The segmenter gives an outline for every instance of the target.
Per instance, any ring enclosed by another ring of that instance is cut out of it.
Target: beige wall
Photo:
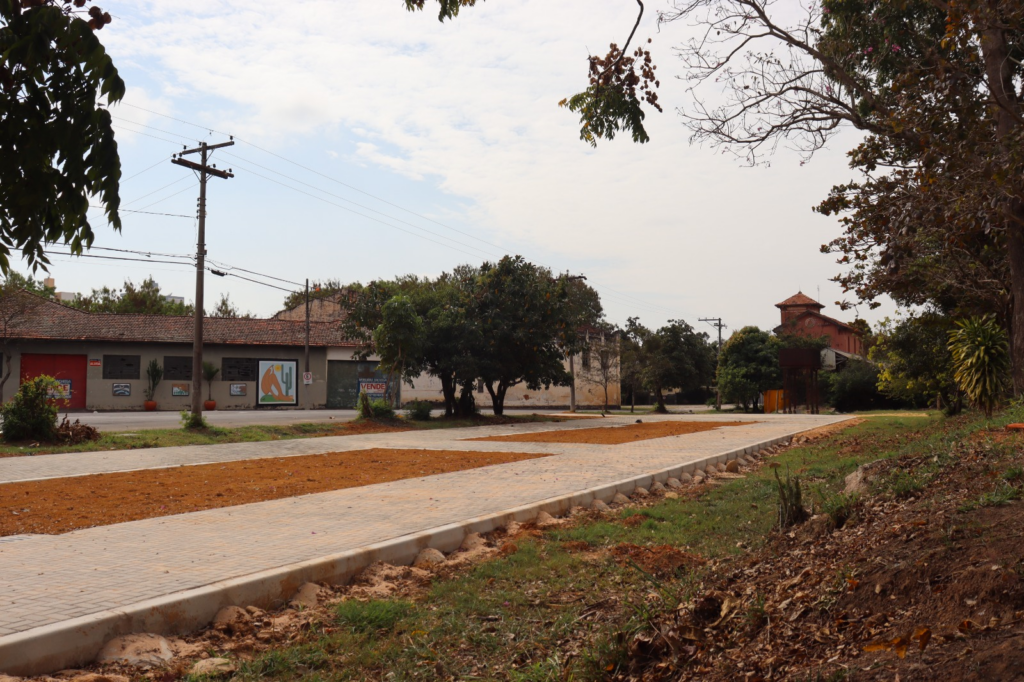
[[[88,359],[102,359],[103,355],[139,355],[141,364],[139,380],[115,380],[103,379],[103,368],[88,366],[87,371],[86,405],[88,410],[142,410],[147,386],[145,368],[154,356],[163,365],[165,356],[191,356],[192,348],[187,344],[150,344],[83,342],[63,342],[28,342],[19,344],[12,361],[12,376],[4,386],[3,399],[8,400],[17,392],[19,384],[21,352],[30,353],[87,355]],[[310,370],[313,375],[313,385],[301,385],[301,374],[304,370],[304,349],[276,346],[208,345],[204,348],[204,359],[220,367],[223,357],[244,357],[258,359],[298,360],[298,392],[299,408],[323,407],[326,402],[327,386],[326,365],[326,348],[310,348]],[[217,403],[217,409],[254,409],[256,405],[257,382],[247,382],[247,395],[243,397],[230,397],[230,383],[242,383],[223,381],[220,375],[213,382],[213,398]],[[189,383],[191,392],[191,382],[165,379],[157,387],[154,398],[160,410],[179,410],[191,408],[191,397],[171,396],[173,383]],[[112,395],[113,383],[131,383],[131,397],[116,397]],[[203,380],[202,397],[205,401],[209,393],[209,385]],[[285,408],[260,408],[265,409],[289,409]]]

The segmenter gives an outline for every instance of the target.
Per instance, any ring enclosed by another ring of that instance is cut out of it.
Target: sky
[[[820,246],[841,234],[837,220],[811,212],[832,186],[852,179],[845,154],[859,139],[853,131],[843,133],[805,165],[797,153],[780,148],[766,166],[750,168],[718,150],[692,145],[676,110],[689,102],[683,67],[674,50],[688,35],[685,25],[656,26],[653,13],[668,6],[651,1],[635,40],[651,39],[664,113],[651,112],[646,121],[652,142],[640,146],[624,136],[593,148],[579,140],[577,117],[556,103],[586,86],[586,57],[624,40],[635,18],[635,4],[620,0],[488,0],[441,24],[434,9],[409,14],[400,0],[294,0],[185,0],[169,3],[104,0],[98,4],[114,17],[99,35],[128,86],[125,100],[112,108],[122,162],[121,208],[147,213],[122,213],[123,230],[116,234],[94,210],[95,255],[147,258],[106,249],[152,252],[151,262],[195,252],[197,181],[192,172],[170,163],[170,154],[203,141],[213,144],[234,138],[235,146],[216,152],[211,162],[234,171],[235,178],[208,182],[207,255],[227,277],[206,276],[207,306],[226,293],[244,311],[267,317],[278,310],[287,292],[247,281],[242,276],[294,290],[307,280],[367,281],[411,273],[431,277],[458,265],[519,254],[554,271],[585,275],[601,295],[610,322],[622,324],[633,315],[652,328],[680,318],[700,327],[699,317],[721,317],[728,328],[778,325],[777,303],[800,290],[826,304],[825,313],[852,320],[833,303],[845,296],[830,279],[840,271],[834,256],[820,254]],[[178,264],[54,256],[51,271],[59,291],[83,292],[152,275],[166,293],[195,298],[194,270]],[[861,305],[858,312],[872,323],[894,310],[889,302],[874,312]]]

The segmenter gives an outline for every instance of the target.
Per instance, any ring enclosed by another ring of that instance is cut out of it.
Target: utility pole
[[[309,281],[307,277],[305,285],[305,337],[304,360],[304,372],[310,372],[309,346],[310,342],[310,302]]]
[[[706,322],[717,328],[718,334],[718,353],[719,361],[722,348],[722,329],[728,327],[722,323],[722,318],[699,318],[699,321]],[[720,386],[718,386],[717,373],[716,376],[716,409],[720,411],[722,406]]]
[[[200,147],[185,150],[174,155],[171,163],[191,169],[199,174],[200,182],[200,193],[198,201],[198,230],[196,264],[196,285],[193,354],[192,407],[192,422],[198,425],[202,417],[202,377],[204,302],[204,278],[206,250],[205,245],[206,187],[208,175],[225,179],[234,177],[231,169],[224,171],[208,164],[210,152],[216,149],[234,145],[232,136],[231,141],[214,145],[203,142]],[[201,153],[201,164],[186,160],[180,157],[195,153]]]

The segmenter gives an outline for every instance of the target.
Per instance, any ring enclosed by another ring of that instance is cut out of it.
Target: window
[[[164,356],[164,378],[170,380],[188,381],[192,380],[193,358],[186,356]]]
[[[479,392],[481,395],[484,391],[484,383],[482,380],[478,380],[476,389],[478,394]]]
[[[122,380],[140,379],[141,356],[137,355],[103,355],[103,369],[102,373],[103,379]]]
[[[589,346],[583,350],[582,355],[582,361],[581,359],[583,369],[589,369],[591,359],[590,350]]]
[[[257,380],[258,366],[258,360],[249,358],[225,358],[222,360],[221,381],[249,382],[253,382]]]

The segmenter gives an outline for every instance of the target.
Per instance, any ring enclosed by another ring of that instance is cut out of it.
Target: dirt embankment
[[[660,421],[615,427],[563,430],[475,438],[466,440],[481,441],[595,444],[607,444],[616,445],[652,439],[696,433],[718,428],[749,425],[757,422],[725,422]]]
[[[544,454],[430,450],[369,449],[316,455],[258,459],[164,469],[105,474],[29,482],[0,484],[0,536],[20,534],[58,534],[84,528],[362,486],[549,456]]]

